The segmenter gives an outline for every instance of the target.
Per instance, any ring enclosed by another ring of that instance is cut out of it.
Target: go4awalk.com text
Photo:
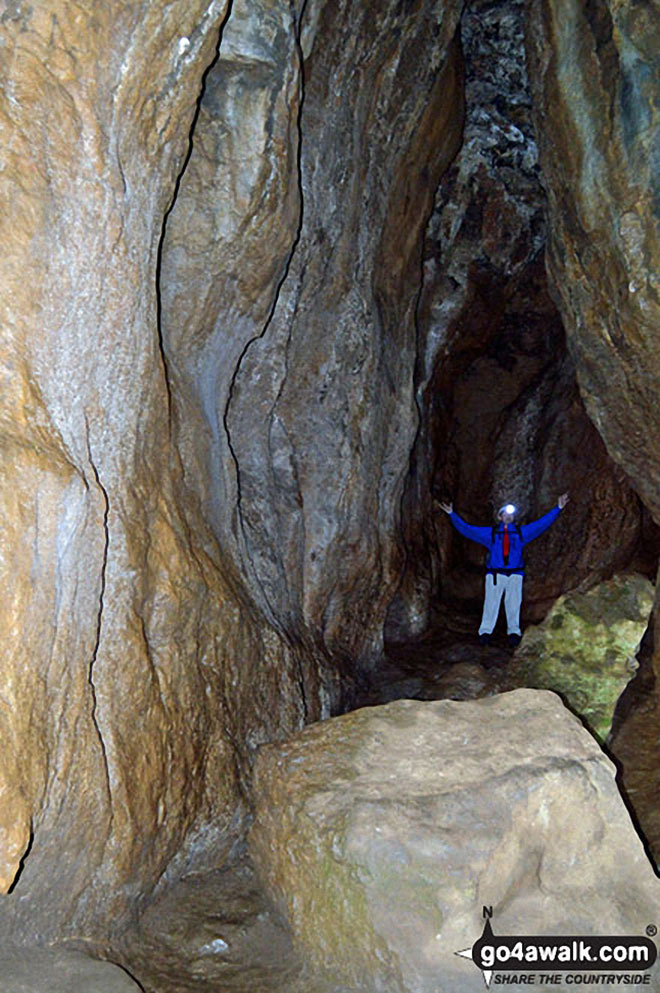
[[[470,948],[456,953],[471,960],[482,971],[486,986],[547,986],[560,985],[564,988],[569,986],[642,987],[650,985],[651,977],[649,971],[657,960],[657,948],[649,936],[656,933],[656,929],[647,928],[647,936],[527,936],[495,935],[487,918],[482,935]]]

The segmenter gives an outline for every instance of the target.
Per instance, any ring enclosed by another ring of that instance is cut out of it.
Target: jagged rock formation
[[[589,734],[552,693],[520,690],[472,703],[404,701],[362,710],[312,726],[285,743],[261,749],[256,766],[256,819],[250,835],[250,845],[274,896],[292,923],[298,948],[308,961],[308,989],[437,993],[439,980],[444,993],[479,993],[485,982],[475,967],[454,954],[472,946],[483,930],[482,907],[492,904],[494,933],[517,935],[593,933],[595,905],[599,908],[600,934],[642,934],[657,910],[660,887],[616,788],[614,768]]]
[[[424,281],[418,316],[420,338],[416,393],[422,417],[407,488],[404,521],[409,566],[390,614],[389,636],[401,641],[427,628],[440,602],[453,615],[470,607],[476,611],[481,594],[483,551],[453,534],[436,501],[450,499],[471,522],[486,525],[504,500],[516,502],[528,521],[552,507],[559,492],[567,490],[575,497],[561,536],[554,531],[528,550],[525,607],[529,620],[538,620],[568,583],[595,582],[628,565],[641,544],[648,546],[648,521],[622,470],[614,465],[583,408],[559,313],[547,290],[544,261],[546,196],[539,165],[524,47],[525,5],[521,0],[503,4],[471,0],[461,20],[466,69],[466,126],[460,153],[439,186],[426,240]]]

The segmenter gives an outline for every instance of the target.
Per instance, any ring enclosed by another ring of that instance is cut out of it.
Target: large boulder
[[[614,767],[585,729],[553,693],[519,690],[476,702],[396,702],[380,708],[367,708],[308,728],[283,745],[265,746],[258,755],[254,787],[255,817],[250,846],[270,890],[288,916],[308,964],[310,989],[363,993],[478,993],[484,981],[472,964],[455,956],[481,935],[483,905],[493,906],[495,934],[640,934],[657,916],[660,888],[616,788]]]
[[[513,663],[506,673],[512,684],[553,690],[559,693],[602,742],[608,737],[618,699],[637,669],[636,655],[649,622],[654,598],[654,585],[640,574],[615,577],[586,592],[574,591],[559,598],[543,622],[527,629]]]

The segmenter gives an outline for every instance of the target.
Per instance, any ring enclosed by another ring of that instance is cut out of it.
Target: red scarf
[[[503,549],[503,554],[504,564],[507,564],[509,555],[510,547],[510,542],[508,532],[508,525],[504,524]]]

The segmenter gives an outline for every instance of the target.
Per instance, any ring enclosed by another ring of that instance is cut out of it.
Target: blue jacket
[[[560,514],[560,508],[556,506],[536,521],[520,526],[513,524],[508,526],[510,545],[508,563],[504,564],[503,547],[504,524],[500,521],[495,528],[469,525],[455,511],[449,515],[453,526],[465,537],[483,545],[489,550],[486,566],[486,572],[503,571],[509,573],[524,574],[523,547],[540,535],[551,526]]]

